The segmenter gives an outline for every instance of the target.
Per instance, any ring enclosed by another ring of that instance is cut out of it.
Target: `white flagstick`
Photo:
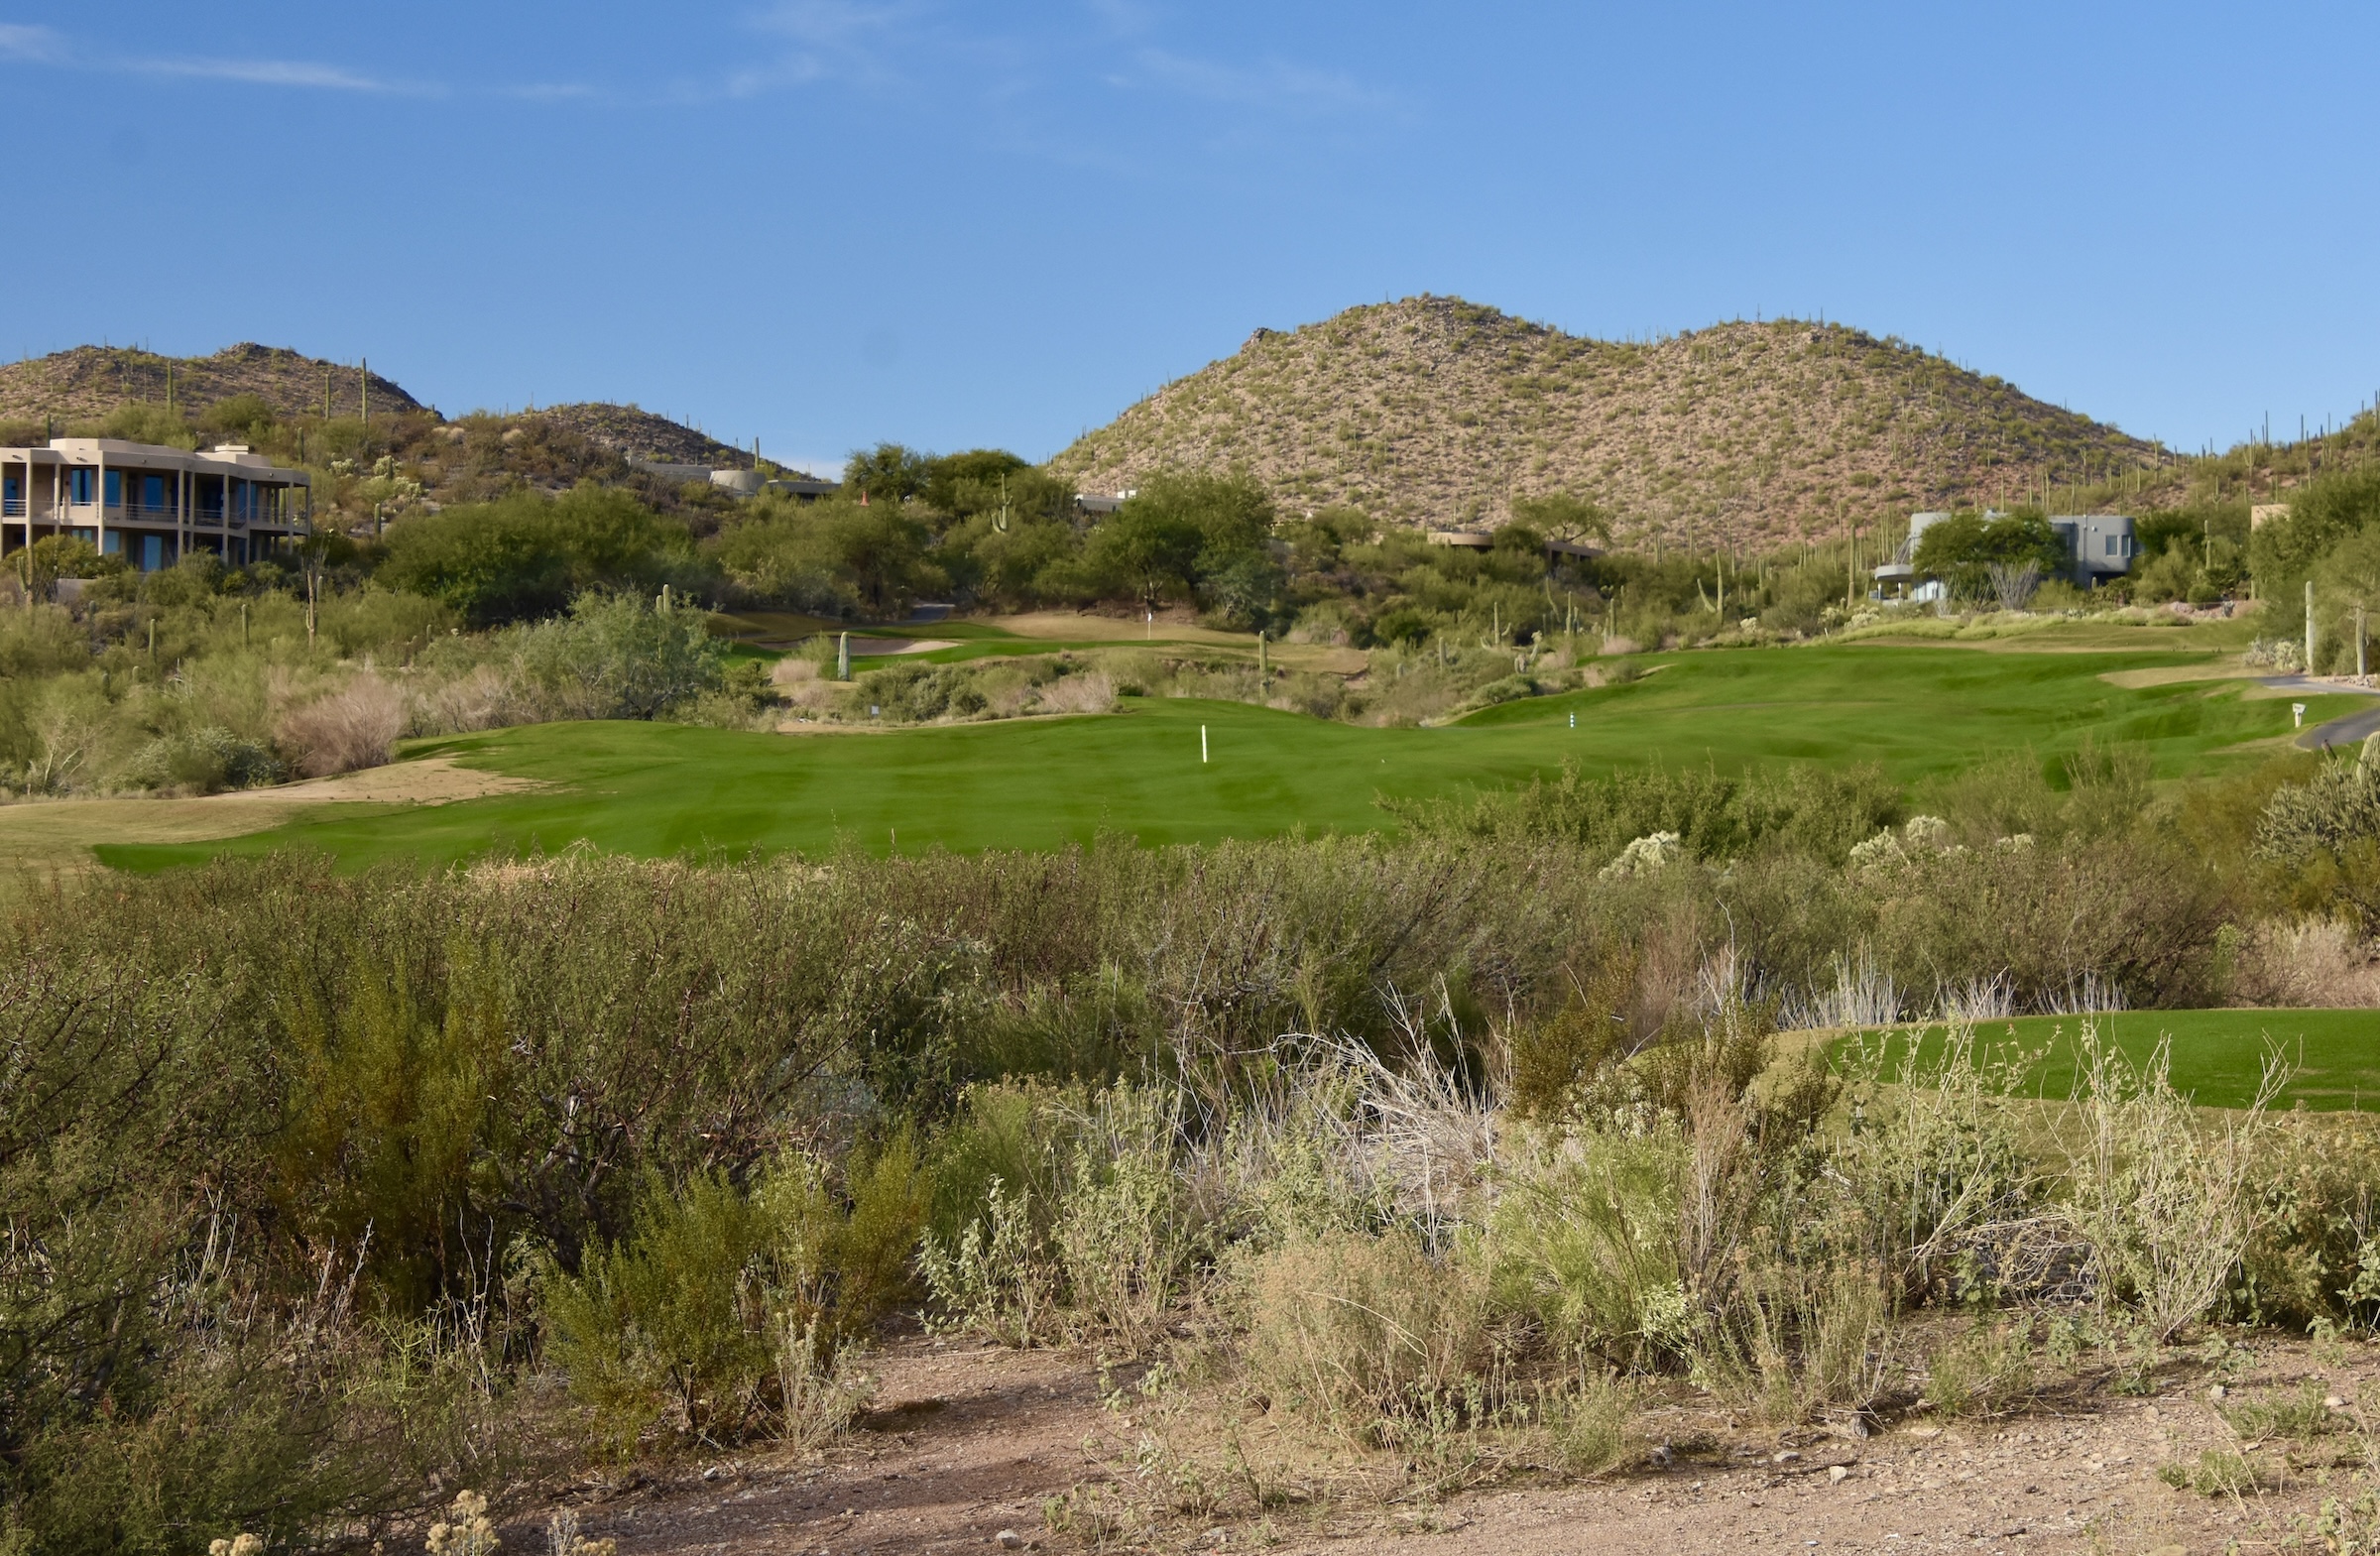
[[[1202,765],[1207,763],[1209,759],[1208,752],[1208,737],[1207,726],[1201,725],[1201,754]]]

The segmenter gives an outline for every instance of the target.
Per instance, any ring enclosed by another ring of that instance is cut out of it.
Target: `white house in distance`
[[[2093,588],[2103,579],[2127,574],[2138,551],[2133,518],[2117,515],[2051,516],[2047,522],[2063,540],[2069,557],[2068,579],[2079,588]],[[1940,599],[1944,590],[1939,580],[1918,581],[1913,559],[1925,530],[1953,516],[1947,512],[1935,511],[1913,514],[1908,535],[1890,560],[1873,569],[1879,597],[1886,597],[1897,586],[1904,597],[1921,602]],[[1985,518],[2002,517],[1992,511]]]
[[[209,551],[233,566],[260,558],[280,546],[303,526],[310,508],[310,478],[303,472],[279,468],[244,445],[224,444],[200,452],[101,438],[54,438],[45,447],[0,447],[0,550],[17,550],[47,536],[72,535],[144,571],[155,571],[196,551]]]

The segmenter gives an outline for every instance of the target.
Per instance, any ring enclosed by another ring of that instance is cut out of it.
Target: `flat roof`
[[[46,447],[0,447],[0,462],[58,466],[94,466],[99,464],[148,470],[171,470],[204,474],[232,474],[273,484],[310,486],[308,473],[275,466],[268,458],[239,445],[220,445],[212,449],[196,451],[104,438],[54,438]]]
[[[1477,549],[1492,549],[1497,531],[1468,530],[1459,531],[1435,530],[1427,532],[1427,539],[1434,544]],[[1605,553],[1599,548],[1582,542],[1558,538],[1548,538],[1542,541],[1542,548],[1550,554],[1592,559]]]

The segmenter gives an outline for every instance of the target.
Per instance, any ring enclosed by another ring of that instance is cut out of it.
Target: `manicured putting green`
[[[2133,1011],[2093,1017],[2031,1017],[1976,1023],[1977,1053],[2022,1051],[2040,1056],[2022,1071],[2021,1094],[2060,1100],[2075,1095],[2079,1037],[2085,1018],[2136,1066],[2148,1062],[2161,1038],[2170,1040],[2170,1079],[2175,1088],[2205,1107],[2245,1107],[2258,1089],[2267,1053],[2278,1051],[2296,1070],[2278,1105],[2302,1104],[2314,1111],[2380,1110],[2380,1011],[2269,1010]],[[1945,1038],[1944,1028],[1933,1027],[1922,1036],[1921,1062],[1932,1060]],[[1907,1050],[1898,1035],[1893,1060]]]
[[[549,783],[550,789],[429,807],[325,807],[277,829],[226,842],[102,847],[103,863],[138,870],[294,846],[328,849],[354,865],[400,856],[433,864],[492,851],[590,845],[645,856],[717,849],[1050,848],[1112,830],[1151,844],[1387,827],[1376,798],[1444,795],[1526,780],[1575,760],[1591,771],[1645,764],[1876,763],[1902,781],[1949,775],[2001,752],[2027,753],[2051,766],[2085,739],[2142,744],[2168,778],[2262,757],[2291,727],[2287,701],[2244,699],[2239,681],[2120,688],[2100,678],[2104,671],[2192,662],[2173,655],[1983,654],[1963,650],[1835,648],[1679,654],[1630,683],[1505,704],[1444,729],[1368,729],[1234,703],[1130,699],[1113,716],[789,735],[624,723],[542,725],[424,745],[414,750]],[[1213,760],[1199,761],[1199,728],[1206,726]]]

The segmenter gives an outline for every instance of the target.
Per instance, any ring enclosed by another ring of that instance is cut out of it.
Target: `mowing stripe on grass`
[[[406,856],[432,864],[494,851],[589,844],[630,854],[797,849],[917,847],[1045,849],[1115,831],[1150,844],[1387,828],[1377,797],[1429,797],[1524,781],[1575,760],[1591,772],[1647,764],[1874,763],[1899,781],[1926,781],[2002,753],[2028,753],[2051,771],[2083,741],[2138,740],[2166,778],[2264,760],[2287,742],[2288,703],[2242,699],[2237,682],[2118,688],[2101,671],[2175,663],[2173,655],[1979,655],[1963,650],[1829,648],[1699,653],[1664,658],[1660,673],[1619,685],[1502,704],[1443,729],[1369,729],[1236,703],[1130,698],[1112,716],[783,736],[655,724],[594,723],[534,726],[414,747],[554,786],[541,792],[430,808],[364,808],[303,816],[277,830],[225,843],[104,847],[104,863],[141,870],[290,846],[326,848],[353,865]],[[1196,725],[1213,726],[1215,762],[1200,767]]]

